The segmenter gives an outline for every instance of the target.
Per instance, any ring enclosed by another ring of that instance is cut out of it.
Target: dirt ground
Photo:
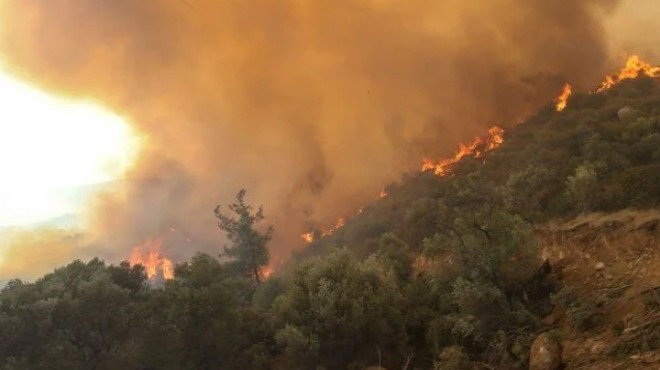
[[[593,214],[581,216],[569,222],[541,225],[536,231],[543,256],[548,259],[565,286],[573,286],[578,292],[580,307],[588,307],[592,324],[585,328],[577,329],[572,325],[574,314],[558,306],[552,314],[544,319],[544,323],[559,335],[563,347],[562,356],[566,369],[595,370],[660,369],[660,275],[660,210],[640,211],[626,210],[611,214]]]

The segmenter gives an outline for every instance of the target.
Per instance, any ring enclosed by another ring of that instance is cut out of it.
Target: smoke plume
[[[62,95],[96,99],[128,119],[144,138],[143,152],[118,191],[100,195],[88,210],[88,231],[98,237],[98,254],[105,258],[127,259],[132,245],[167,232],[179,235],[168,246],[170,256],[184,258],[199,249],[219,252],[223,239],[214,226],[212,210],[216,204],[227,204],[241,187],[248,188],[248,202],[264,205],[268,222],[275,225],[274,255],[281,257],[301,243],[296,236],[314,223],[328,224],[377,197],[381,186],[398,178],[402,172],[418,169],[422,155],[434,157],[452,154],[458,142],[470,139],[494,124],[511,125],[554,98],[567,80],[578,90],[593,87],[612,64],[602,21],[615,9],[615,1],[597,0],[582,1],[510,0],[483,1],[325,0],[238,1],[228,0],[40,0],[0,1],[0,54],[12,72]]]

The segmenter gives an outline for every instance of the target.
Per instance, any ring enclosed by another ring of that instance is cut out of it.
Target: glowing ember
[[[452,158],[439,160],[437,163],[427,158],[423,159],[422,171],[433,170],[436,175],[440,176],[444,176],[448,174],[453,166],[463,158],[468,156],[476,158],[482,157],[485,153],[498,147],[502,144],[504,130],[497,126],[494,126],[489,129],[489,137],[476,137],[470,145],[460,144],[460,150]]]
[[[563,88],[561,95],[557,98],[556,109],[559,112],[563,111],[566,107],[567,105],[568,99],[572,93],[572,88],[570,84],[566,83]]]
[[[617,75],[607,76],[596,91],[597,93],[610,88],[623,80],[636,78],[642,74],[651,77],[660,77],[660,66],[653,66],[643,61],[637,55],[633,55],[628,58],[626,64]]]
[[[174,265],[171,260],[161,255],[161,249],[163,240],[161,238],[146,240],[142,245],[138,245],[134,247],[129,261],[130,265],[142,265],[145,269],[148,278],[151,279],[161,276],[166,279],[173,279],[174,275]],[[159,276],[159,270],[161,274]]]

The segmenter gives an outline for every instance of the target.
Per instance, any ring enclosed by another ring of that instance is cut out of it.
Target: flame
[[[423,172],[428,170],[435,169],[436,166],[434,162],[429,158],[423,158],[423,164],[421,170]]]
[[[309,244],[313,242],[314,240],[314,234],[311,230],[310,232],[307,232],[300,235],[300,237],[305,243]]]
[[[334,226],[329,228],[320,230],[320,236],[324,237],[333,235],[336,231],[342,228],[346,223],[346,218],[340,217]],[[299,236],[307,245],[315,241],[315,235],[314,231],[310,231],[304,233]],[[362,213],[365,207],[363,207],[354,212],[352,218]]]
[[[345,219],[344,217],[340,217],[337,221],[335,225],[335,226],[321,232],[322,237],[323,236],[327,236],[331,235],[339,229],[343,227],[345,224]]]
[[[556,109],[559,112],[563,111],[566,107],[567,105],[568,99],[572,93],[572,88],[570,84],[566,83],[565,82],[561,95],[557,98]]]
[[[451,158],[438,160],[437,162],[429,158],[423,158],[421,170],[423,172],[432,170],[437,176],[444,176],[448,175],[455,164],[465,157],[481,158],[486,153],[500,146],[504,140],[503,136],[504,130],[496,125],[490,128],[486,137],[478,136],[469,144],[460,144],[459,151]],[[618,75],[610,76],[606,76],[605,80],[595,92],[599,92],[609,88],[621,81],[627,79],[636,78],[642,73],[650,77],[660,77],[660,66],[653,66],[644,62],[636,55],[632,55],[627,59],[626,66],[620,71]],[[568,100],[572,93],[572,87],[569,83],[565,83],[561,93],[556,100],[555,108],[558,112],[563,111],[567,106]],[[345,225],[345,218],[340,218],[334,227],[320,231],[320,236],[329,236]],[[315,238],[315,233],[312,231],[300,234],[300,238],[307,244],[314,242]],[[389,196],[383,187],[378,198],[383,198]],[[355,216],[361,213],[364,208],[360,208],[354,215]]]
[[[441,176],[448,174],[452,166],[466,156],[471,156],[476,158],[480,158],[487,152],[496,148],[502,144],[504,140],[503,136],[504,130],[498,126],[494,126],[489,129],[489,133],[488,137],[476,137],[470,145],[461,144],[459,152],[455,154],[453,158],[438,161],[437,163],[428,158],[423,159],[422,171],[433,170],[436,175]],[[319,231],[320,235],[324,237],[332,235],[346,224],[346,218],[340,217],[334,227]],[[313,230],[300,235],[300,237],[307,245],[315,241],[315,235]],[[383,198],[389,195],[383,187],[378,198]],[[352,217],[359,215],[365,208],[360,208],[354,213]]]
[[[458,152],[452,158],[439,160],[437,163],[428,158],[423,158],[422,171],[433,170],[436,175],[440,176],[444,176],[448,174],[453,166],[463,158],[469,156],[476,158],[480,158],[487,152],[499,147],[503,142],[503,136],[504,130],[498,126],[494,126],[489,129],[489,137],[475,137],[474,141],[469,145],[461,144]]]
[[[625,66],[615,75],[608,75],[595,91],[597,93],[608,89],[614,86],[623,80],[636,78],[641,75],[645,75],[649,77],[660,77],[660,66],[654,66],[641,60],[641,58],[637,55],[632,55],[627,58]],[[570,84],[566,83],[562,91],[561,95],[557,98],[556,109],[558,112],[562,111],[566,108],[568,99],[572,93],[572,88]]]
[[[161,255],[161,250],[163,241],[162,237],[145,241],[143,244],[135,246],[133,249],[129,262],[132,265],[140,264],[144,267],[148,278],[153,279],[159,276],[159,270],[162,274],[162,277],[169,280],[174,278],[174,265],[171,260]]]
[[[261,276],[265,279],[269,279],[272,275],[274,271],[272,266],[267,266],[263,268],[262,268],[260,272]]]
[[[383,187],[380,192],[379,194],[379,198],[384,198],[388,196],[388,194],[384,187]],[[361,213],[361,210],[360,211]]]
[[[632,55],[627,58],[626,64],[617,75],[606,76],[604,80],[596,91],[599,92],[608,89],[624,80],[636,78],[641,74],[651,77],[660,77],[660,66],[653,66],[641,60],[638,55]]]
[[[168,280],[170,280],[174,278],[174,265],[173,263],[170,259],[164,258],[161,261],[161,268],[163,273],[163,277]]]

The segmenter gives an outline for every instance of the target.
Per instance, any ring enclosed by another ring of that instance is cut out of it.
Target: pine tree
[[[230,242],[230,246],[225,246],[223,255],[235,259],[242,272],[254,278],[257,283],[261,283],[260,274],[260,268],[268,264],[269,258],[269,254],[266,245],[271,238],[274,230],[270,225],[263,234],[254,229],[255,224],[263,220],[263,209],[261,206],[255,213],[251,206],[245,203],[246,190],[241,188],[236,197],[236,202],[227,206],[231,211],[236,214],[237,218],[223,214],[220,210],[220,206],[215,207],[215,214],[218,219],[218,227],[226,233]]]

